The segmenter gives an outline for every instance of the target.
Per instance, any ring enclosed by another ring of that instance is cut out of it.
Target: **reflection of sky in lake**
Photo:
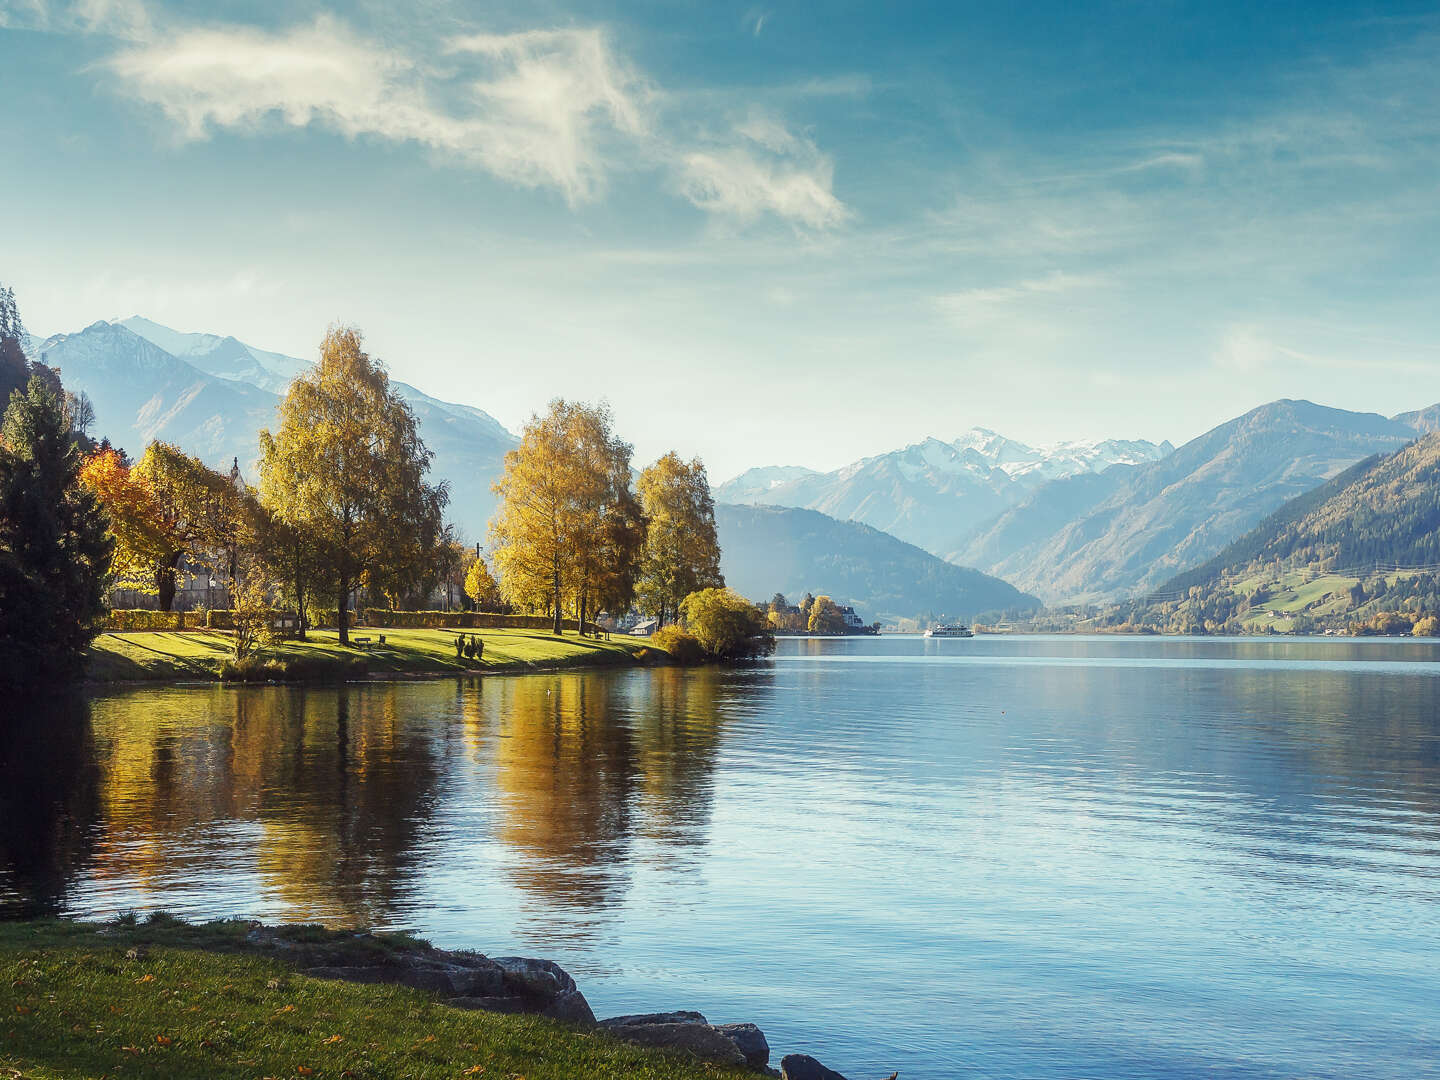
[[[1423,642],[1024,638],[785,641],[774,664],[732,671],[641,670],[326,688],[136,690],[97,698],[90,729],[6,764],[0,835],[0,896],[95,915],[130,907],[416,928],[443,944],[552,956],[572,969],[601,1013],[692,1006],[722,1019],[755,1019],[780,1047],[811,1049],[853,1074],[1040,1076],[1434,1076],[1440,1014],[1440,648]]]

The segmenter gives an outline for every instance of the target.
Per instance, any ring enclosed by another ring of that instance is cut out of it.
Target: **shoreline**
[[[203,630],[163,631],[105,631],[93,641],[81,687],[86,693],[112,687],[128,688],[173,685],[311,684],[394,681],[668,664],[669,656],[643,639],[614,635],[607,639],[520,629],[373,629],[367,633],[363,627],[348,646],[339,646],[336,631],[312,631],[306,641],[287,641],[259,650],[237,670],[231,655],[231,639],[223,633]],[[454,649],[454,640],[473,636],[485,645],[484,660],[458,658]]]
[[[577,1076],[696,1080],[705,1077],[778,1077],[782,1080],[845,1080],[806,1054],[786,1054],[775,1069],[763,1030],[749,1022],[713,1023],[697,1012],[679,1010],[597,1019],[573,977],[553,961],[523,957],[491,957],[469,950],[442,950],[411,934],[334,930],[313,924],[272,925],[238,918],[193,924],[156,911],[141,919],[132,913],[104,921],[49,917],[0,922],[0,978],[9,986],[8,1039],[0,1045],[0,1066],[43,1070],[39,1075],[69,1075],[72,1068],[102,1069],[111,1075],[142,1058],[146,1076],[185,1078],[250,1069],[270,1076],[440,1076],[522,1075],[538,1080]]]

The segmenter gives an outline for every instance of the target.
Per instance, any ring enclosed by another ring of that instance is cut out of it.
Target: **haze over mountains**
[[[860,521],[939,554],[954,540],[1022,499],[1048,481],[1072,475],[1101,472],[1113,465],[1160,460],[1174,449],[1168,442],[1158,445],[1142,440],[1107,440],[1088,442],[1063,442],[1039,449],[982,428],[975,428],[948,443],[932,438],[888,453],[867,457],[840,469],[824,473],[798,467],[764,467],[750,470],[716,488],[716,501],[804,507],[838,518]]]
[[[716,524],[722,552],[722,570],[728,585],[754,600],[767,600],[778,590],[794,603],[807,591],[829,594],[837,603],[853,605],[865,621],[892,621],[928,614],[953,620],[969,620],[984,613],[1031,611],[1039,607],[1039,601],[1005,582],[972,569],[952,565],[919,548],[862,523],[840,520],[806,509],[720,503],[716,507]]]
[[[754,503],[802,506],[884,527],[957,564],[979,568],[1051,603],[1105,601],[1138,592],[1210,557],[1288,499],[1310,489],[1371,454],[1392,451],[1440,424],[1440,405],[1390,418],[1282,399],[1222,424],[1174,451],[1170,445],[1118,440],[1063,444],[1037,450],[978,428],[949,444],[934,439],[828,473],[756,468],[720,486],[718,496]]]

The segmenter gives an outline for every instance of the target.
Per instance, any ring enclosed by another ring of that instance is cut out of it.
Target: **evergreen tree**
[[[46,379],[34,377],[24,393],[13,397],[0,430],[0,685],[33,686],[77,676],[104,609],[103,592],[113,547],[104,515],[95,496],[79,482],[81,455],[72,438],[63,398]]]

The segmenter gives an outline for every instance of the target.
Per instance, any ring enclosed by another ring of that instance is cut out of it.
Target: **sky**
[[[1440,5],[1152,0],[916,3],[781,2],[309,3],[0,0],[1,173],[0,280],[14,285],[28,327],[42,336],[137,313],[180,330],[227,333],[260,347],[312,358],[329,323],[355,324],[394,374],[436,396],[480,406],[515,430],[554,396],[608,401],[639,465],[670,449],[703,456],[716,480],[761,463],[833,468],[865,455],[982,426],[1034,444],[1096,437],[1185,440],[1262,402],[1288,396],[1387,415],[1440,402]]]

